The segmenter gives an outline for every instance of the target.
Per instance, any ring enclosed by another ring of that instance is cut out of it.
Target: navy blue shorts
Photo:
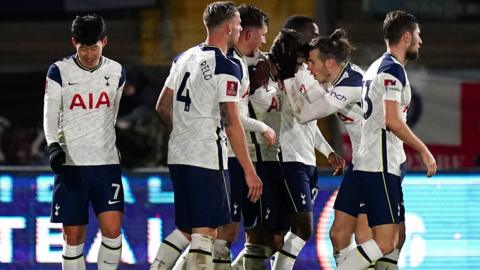
[[[304,212],[312,212],[311,187],[311,183],[315,182],[318,179],[311,179],[313,178],[317,178],[316,170],[315,166],[306,165],[302,163],[298,162],[283,162],[282,167],[285,178],[285,183],[288,195],[289,209],[291,213]]]
[[[398,224],[405,221],[405,211],[404,207],[402,185],[401,187],[402,177],[393,174],[380,172],[374,172],[356,171],[356,175],[361,182],[360,194],[362,194],[361,200],[365,203],[369,226],[372,227],[385,224]]]
[[[248,187],[245,180],[245,176],[243,170],[240,165],[237,158],[233,157],[228,157],[228,165],[230,177],[231,185],[230,200],[231,198],[230,209],[233,222],[239,222],[243,219],[244,227],[248,229],[254,227],[259,223],[260,209],[260,201],[254,204],[247,198],[248,192]]]
[[[178,228],[186,229],[206,227],[215,228],[222,225],[229,224],[231,220],[229,205],[229,194],[230,184],[228,171],[213,170],[194,166],[184,165],[168,165],[173,184],[175,213],[175,223]]]
[[[361,192],[360,194],[361,187],[361,183],[357,176],[357,171],[353,171],[353,166],[349,166],[344,175],[342,182],[338,191],[336,199],[334,205],[334,209],[341,211],[352,216],[356,218],[358,214],[362,213],[362,214],[366,213],[365,203],[361,201]]]
[[[278,161],[264,161],[256,163],[257,174],[261,179],[263,183],[263,192],[260,201],[260,221],[262,225],[271,230],[278,231],[289,230],[289,219],[290,213],[286,211],[282,203],[288,199],[284,183],[284,178],[281,166]]]
[[[65,166],[63,173],[55,176],[52,203],[51,218],[51,222],[56,223],[62,223],[67,226],[88,224],[88,219],[89,203],[91,203],[96,215],[108,211],[124,211],[124,199],[123,188],[121,178],[121,170],[119,165],[100,165],[96,166]]]

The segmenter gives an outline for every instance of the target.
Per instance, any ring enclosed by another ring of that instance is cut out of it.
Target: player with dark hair
[[[372,227],[373,238],[359,245],[346,256],[345,260],[339,263],[338,269],[365,269],[368,265],[386,255],[394,255],[398,260],[398,254],[392,254],[398,246],[398,235],[401,228],[400,223],[404,222],[405,210],[403,204],[402,179],[405,173],[406,156],[403,147],[403,142],[418,152],[427,171],[427,176],[430,177],[436,173],[436,161],[426,146],[411,130],[406,123],[406,116],[411,97],[411,87],[404,66],[408,60],[414,60],[418,58],[420,47],[422,43],[419,26],[414,16],[403,11],[392,11],[387,14],[383,26],[384,37],[387,48],[387,52],[371,64],[363,77],[362,102],[363,127],[357,162],[355,168],[360,184],[360,195],[359,202],[365,203],[369,226]]]
[[[261,175],[264,186],[262,196],[258,202],[254,204],[247,200],[246,195],[247,188],[243,179],[243,174],[235,155],[229,152],[229,170],[231,177],[231,202],[232,224],[221,227],[215,247],[224,252],[217,252],[220,256],[214,255],[214,260],[225,263],[230,262],[230,254],[227,249],[226,245],[230,245],[235,239],[238,234],[242,217],[246,236],[246,241],[244,250],[237,257],[233,265],[235,269],[243,266],[247,269],[254,269],[263,266],[264,261],[272,254],[271,241],[264,241],[265,235],[263,228],[265,219],[262,214],[267,206],[273,211],[276,202],[269,200],[270,189],[266,189],[265,175]],[[268,18],[262,10],[252,5],[242,5],[238,7],[241,19],[242,29],[237,45],[229,50],[227,56],[239,65],[242,70],[242,90],[239,106],[242,123],[247,132],[246,136],[248,143],[250,155],[255,164],[257,171],[263,155],[259,152],[259,144],[261,140],[271,147],[276,141],[276,134],[273,129],[258,119],[252,109],[251,96],[259,85],[254,76],[250,80],[250,72],[247,60],[259,53],[259,49],[266,41],[265,37],[268,30]],[[230,265],[225,265],[225,267],[216,269],[230,269]]]
[[[125,79],[125,72],[120,64],[102,55],[102,50],[107,44],[106,28],[104,20],[99,15],[76,16],[72,24],[72,36],[71,41],[76,50],[76,54],[58,61],[51,65],[47,73],[44,103],[44,129],[50,157],[50,163],[55,175],[51,221],[57,223],[62,223],[65,242],[63,249],[62,269],[67,270],[85,269],[83,249],[88,218],[88,207],[91,203],[99,221],[102,239],[97,261],[99,270],[117,269],[120,260],[122,244],[121,228],[124,205],[124,200],[118,152],[115,145],[115,124]]]
[[[246,196],[251,202],[257,202],[262,192],[262,184],[256,173],[249,155],[237,105],[241,84],[241,71],[238,65],[226,57],[227,50],[238,42],[241,29],[241,21],[239,12],[233,2],[216,2],[208,5],[204,12],[204,21],[207,31],[206,42],[189,49],[175,59],[156,106],[157,111],[172,116],[172,130],[169,141],[168,166],[173,183],[175,202],[175,222],[177,229],[164,239],[151,269],[170,269],[182,250],[186,248],[190,236],[191,241],[186,263],[187,269],[213,269],[212,255],[214,240],[217,236],[217,227],[231,223],[229,195],[229,174],[227,168],[227,153],[226,136],[243,170],[248,189]]]
[[[315,150],[319,150],[329,161],[335,169],[335,176],[343,172],[343,161],[334,151],[326,141],[314,121],[302,125],[294,116],[291,103],[285,102],[282,109],[282,119],[280,137],[282,167],[285,178],[285,183],[291,216],[291,227],[289,232],[285,235],[283,248],[276,254],[273,269],[292,269],[296,258],[313,232],[313,205],[317,180]],[[307,87],[318,82],[315,81],[303,63],[306,59],[310,41],[318,36],[318,27],[310,17],[296,15],[288,18],[283,26],[282,30],[276,37],[269,54],[269,58],[275,65],[278,71],[279,76],[286,89],[289,82],[296,77]]]
[[[361,137],[361,121],[362,117],[360,104],[361,98],[363,71],[357,66],[349,62],[351,52],[353,47],[346,36],[346,31],[342,29],[337,29],[330,35],[317,38],[310,43],[308,62],[308,68],[316,79],[321,85],[314,84],[302,91],[299,86],[302,81],[286,82],[286,91],[295,116],[302,124],[313,120],[320,119],[335,113],[344,124],[349,135],[352,145],[352,162],[345,174],[334,205],[335,213],[334,221],[330,231],[330,236],[333,246],[336,263],[343,260],[348,252],[353,249],[352,235],[357,229],[355,236],[358,243],[370,239],[370,230],[365,216],[356,199],[360,194],[353,167],[356,162],[358,149]],[[292,64],[295,64],[296,59],[291,59]]]

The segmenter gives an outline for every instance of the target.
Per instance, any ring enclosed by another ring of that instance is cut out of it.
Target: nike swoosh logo
[[[111,205],[121,202],[119,201],[110,201],[109,199],[108,204]]]
[[[108,262],[104,260],[104,263],[107,264],[112,265],[116,265],[116,263],[114,263]]]
[[[68,82],[68,85],[75,85],[79,83],[74,83]]]

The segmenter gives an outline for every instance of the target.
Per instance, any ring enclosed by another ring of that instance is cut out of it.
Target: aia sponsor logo
[[[71,110],[78,108],[81,109],[97,109],[105,105],[108,109],[111,105],[111,103],[108,95],[106,91],[102,91],[98,96],[94,95],[94,93],[89,93],[86,95],[82,96],[81,94],[77,93],[73,95],[69,108]]]
[[[268,112],[280,112],[281,110],[282,104],[280,99],[277,100],[275,97],[272,97],[270,106],[269,107],[267,111]]]
[[[227,81],[226,90],[226,95],[229,96],[237,96],[238,88],[238,81]]]

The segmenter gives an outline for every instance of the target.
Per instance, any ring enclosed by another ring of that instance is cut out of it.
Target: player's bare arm
[[[256,173],[249,155],[247,147],[244,129],[241,123],[237,105],[233,102],[222,102],[220,105],[220,113],[226,133],[236,157],[244,170],[247,186],[250,188],[247,196],[252,202],[256,202],[260,197],[262,193],[262,183]]]
[[[436,162],[433,156],[425,144],[415,135],[404,121],[402,121],[399,103],[395,101],[386,100],[384,101],[385,107],[385,119],[387,128],[389,129],[399,138],[406,144],[411,147],[415,150],[421,155],[422,161],[424,165],[427,170],[427,176],[429,177],[433,176],[436,172],[437,167]]]
[[[155,107],[156,111],[160,113],[160,114],[164,120],[168,120],[168,122],[171,122],[172,120],[173,97],[173,90],[167,87],[164,87],[160,94]]]

